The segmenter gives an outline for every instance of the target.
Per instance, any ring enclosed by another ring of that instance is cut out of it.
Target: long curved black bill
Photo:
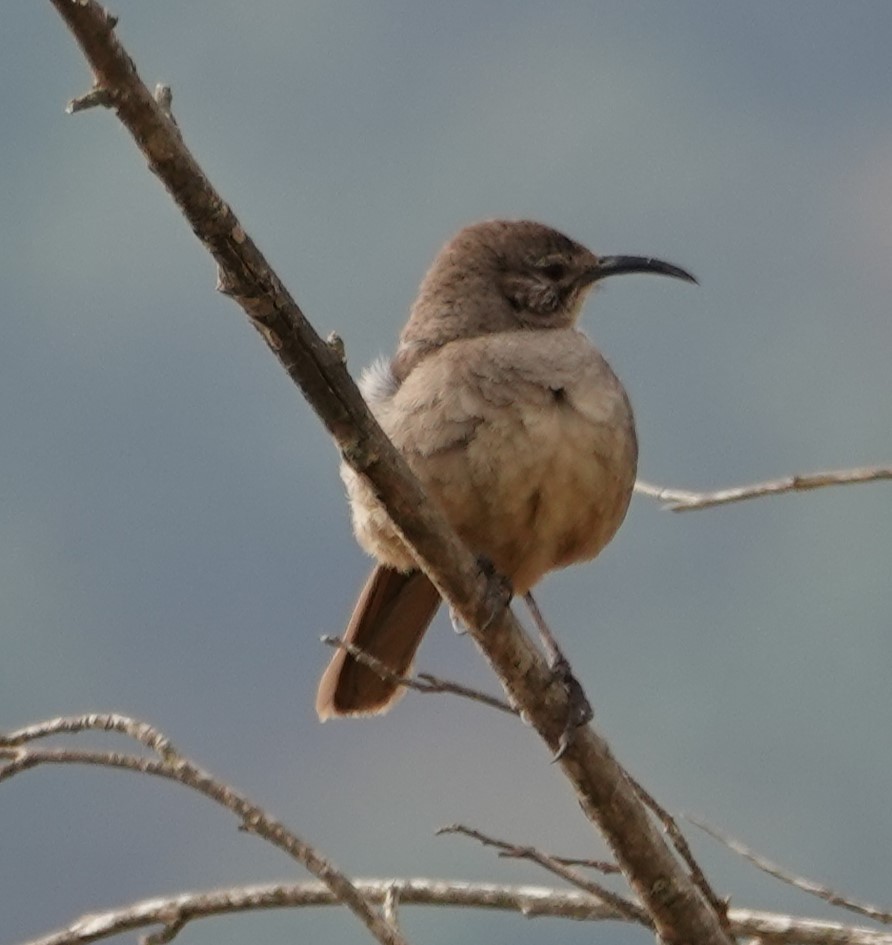
[[[592,272],[592,281],[596,281],[608,276],[630,273],[652,273],[665,275],[681,279],[691,283],[698,284],[698,280],[691,274],[682,268],[656,258],[618,255],[614,256],[601,256],[598,260],[598,266]]]

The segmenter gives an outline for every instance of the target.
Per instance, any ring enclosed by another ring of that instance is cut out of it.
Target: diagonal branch
[[[479,841],[482,845],[494,847],[500,851],[499,856],[529,860],[581,890],[593,895],[612,908],[622,917],[652,929],[653,924],[646,911],[637,904],[624,897],[613,892],[600,883],[595,882],[569,866],[563,861],[531,846],[519,846],[492,837],[477,830],[458,824],[454,824],[437,829],[437,835],[452,834],[460,834]]]
[[[872,482],[892,479],[892,466],[871,466],[851,469],[827,471],[808,474],[794,475],[773,480],[709,492],[699,492],[675,489],[655,485],[639,479],[635,485],[635,492],[654,498],[664,503],[663,509],[679,512],[708,508],[768,496],[813,490],[826,487]]]
[[[474,558],[426,497],[405,463],[377,425],[348,374],[337,345],[328,345],[317,335],[223,198],[216,192],[183,142],[181,133],[138,76],[134,64],[114,34],[114,24],[95,0],[50,0],[78,41],[93,71],[95,87],[105,90],[117,115],[196,233],[218,264],[220,289],[235,299],[333,435],[347,464],[368,481],[414,552],[417,561],[452,608],[499,677],[510,701],[542,736],[552,756],[558,748],[569,710],[567,693],[502,602],[498,578],[483,573]],[[702,897],[660,833],[602,737],[589,726],[580,731],[559,762],[589,820],[600,827],[621,868],[653,919],[660,937],[667,942],[728,945],[720,918]]]
[[[892,924],[892,911],[847,897],[829,887],[804,877],[799,876],[756,853],[741,842],[699,819],[688,815],[686,819],[711,837],[748,861],[767,874],[779,880],[831,904],[870,918],[887,925]]]

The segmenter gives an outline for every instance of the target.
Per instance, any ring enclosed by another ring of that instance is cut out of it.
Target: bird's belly
[[[480,425],[461,462],[464,467],[464,485],[460,490],[436,489],[449,519],[470,546],[491,559],[498,570],[511,578],[517,593],[525,593],[545,572],[594,557],[612,538],[625,516],[635,476],[636,444],[630,416],[612,417],[603,423],[576,410],[566,402],[558,399],[545,410],[539,405],[525,409],[514,406],[509,415]]]
[[[431,356],[420,364],[394,392],[373,399],[379,421],[450,523],[474,552],[489,557],[499,571],[511,579],[517,593],[523,593],[550,570],[595,557],[613,536],[625,516],[635,478],[637,451],[632,412],[624,390],[603,358],[578,332],[548,334],[545,360],[540,339],[518,333],[468,340],[460,359]],[[367,484],[345,467],[343,474],[350,494],[356,534],[361,544],[381,561],[401,570],[413,567],[412,555]]]

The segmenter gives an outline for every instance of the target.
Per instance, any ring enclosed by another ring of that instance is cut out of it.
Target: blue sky
[[[892,9],[887,3],[509,2],[435,4],[193,0],[188,4],[116,2],[120,33],[146,81],[172,84],[175,112],[193,151],[322,333],[341,333],[353,371],[392,347],[419,280],[436,249],[462,224],[492,216],[540,218],[600,252],[655,254],[693,270],[699,289],[666,280],[617,279],[589,304],[583,322],[627,386],[637,414],[645,479],[701,489],[821,468],[888,462],[891,454],[892,108],[888,60]],[[352,873],[542,880],[433,829],[456,820],[566,853],[602,852],[535,738],[520,725],[446,698],[408,696],[385,720],[319,725],[312,712],[315,681],[327,657],[318,635],[340,631],[369,564],[352,540],[333,445],[234,305],[214,292],[215,269],[110,113],[62,114],[65,101],[89,87],[87,68],[49,3],[6,0],[0,44],[0,269],[5,317],[0,359],[0,727],[59,713],[111,708],[151,719],[201,762],[263,802]],[[892,503],[885,483],[675,516],[638,497],[621,534],[597,562],[549,578],[538,595],[594,702],[598,721],[623,761],[671,809],[697,812],[774,858],[865,898],[888,902],[889,823]],[[36,772],[0,791],[2,942],[34,936],[88,911],[157,893],[294,875],[290,863],[234,831],[233,824],[180,791],[98,772]],[[590,941],[591,929],[449,913],[407,912],[406,931],[420,941]],[[190,929],[191,941],[276,941],[293,934],[342,944],[367,940],[351,918],[328,913],[265,916]],[[762,878],[707,842],[696,844],[719,889],[741,905],[823,914],[816,905]],[[439,618],[420,655],[419,668],[487,687],[493,684],[472,646]],[[612,928],[609,940],[643,940]]]

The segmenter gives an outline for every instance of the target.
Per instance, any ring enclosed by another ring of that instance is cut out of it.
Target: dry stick
[[[482,845],[496,848],[501,858],[528,859],[550,869],[554,863],[560,866],[586,866],[607,875],[620,873],[619,867],[609,861],[558,856],[542,851],[535,847],[519,845],[493,837],[473,828],[458,824],[454,824],[438,828],[435,835],[457,834],[478,840]],[[587,882],[584,877],[580,877],[582,883]],[[562,873],[556,873],[564,878],[568,878]],[[576,883],[577,878],[568,881]],[[628,905],[628,900],[622,901]],[[638,920],[637,915],[632,917]],[[583,886],[588,891],[592,891]]]
[[[180,757],[179,752],[174,748],[169,739],[153,726],[145,722],[115,713],[91,713],[78,716],[57,717],[39,722],[8,733],[0,733],[0,748],[16,748],[47,737],[62,734],[76,734],[86,731],[96,731],[115,732],[131,737],[153,751],[163,760],[172,760]]]
[[[873,466],[852,469],[828,471],[802,475],[795,475],[758,483],[708,492],[699,492],[675,489],[655,485],[639,479],[634,486],[636,492],[656,499],[665,503],[664,508],[671,511],[680,512],[708,508],[766,496],[813,490],[824,487],[864,483],[892,479],[892,466]]]
[[[563,856],[550,854],[551,858],[558,863],[567,866],[580,866],[589,868],[605,874],[604,875],[621,872],[617,866],[609,861],[588,858]]]
[[[173,750],[169,740],[147,724],[124,716],[95,714],[49,720],[0,737],[0,783],[28,770],[44,764],[81,764],[107,767],[160,777],[180,783],[204,795],[237,815],[241,820],[244,829],[259,836],[285,852],[325,884],[337,898],[353,910],[382,945],[406,945],[405,940],[378,911],[352,884],[346,876],[312,847],[250,800]],[[56,734],[73,734],[87,730],[114,731],[131,736],[157,753],[159,758],[149,758],[116,752],[29,747],[35,741]],[[169,927],[161,933],[163,941],[170,941],[179,929],[178,917],[174,916]]]
[[[504,701],[481,691],[463,685],[428,673],[419,673],[415,676],[404,676],[395,673],[384,663],[354,644],[340,638],[323,635],[320,639],[324,644],[345,650],[358,662],[368,667],[384,680],[424,694],[453,694],[488,706],[512,715],[518,715],[517,711]]]
[[[176,923],[182,928],[188,922],[216,916],[269,909],[341,905],[338,899],[322,882],[264,884],[181,894],[168,897],[155,897],[120,908],[85,916],[61,930],[31,941],[26,945],[83,945],[127,932],[160,924],[166,928]],[[572,890],[557,890],[543,887],[485,883],[471,883],[419,878],[410,880],[390,879],[356,879],[356,884],[366,898],[384,907],[388,897],[404,906],[411,905],[486,909],[517,913],[526,917],[553,917],[580,921],[625,920],[615,910],[587,894]],[[875,945],[892,945],[891,939]]]
[[[703,821],[686,814],[686,819],[713,838],[744,858],[769,875],[833,905],[838,906],[873,919],[884,924],[892,924],[892,912],[863,902],[846,897],[831,888],[786,870],[752,850],[737,840]]]
[[[92,68],[95,86],[108,92],[114,110],[199,237],[219,265],[219,289],[236,300],[333,435],[346,462],[369,483],[414,552],[420,566],[454,610],[499,677],[511,700],[555,754],[568,712],[567,693],[553,677],[537,650],[502,603],[499,579],[482,573],[475,559],[424,494],[405,463],[373,419],[346,370],[338,345],[328,345],[318,336],[233,213],[212,186],[184,144],[179,131],[137,75],[136,68],[113,33],[113,24],[95,0],[50,0],[77,39]],[[653,917],[659,936],[667,942],[728,945],[729,941],[714,910],[706,903],[661,835],[603,739],[589,727],[581,730],[559,762],[588,818],[600,828],[630,883]]]
[[[341,901],[321,882],[262,884],[154,897],[120,908],[87,914],[61,930],[31,941],[26,945],[84,945],[128,932],[160,925],[165,929],[212,917],[270,909],[339,906]],[[367,899],[383,906],[388,895],[397,898],[401,906],[476,908],[514,913],[527,917],[570,919],[580,921],[625,921],[623,916],[585,892],[524,885],[470,883],[424,878],[407,879],[355,879],[355,885]],[[884,931],[794,916],[731,908],[729,918],[734,936],[763,938],[775,945],[892,945],[892,935]],[[146,939],[158,942],[157,934]]]
[[[647,912],[638,905],[606,888],[602,884],[594,882],[551,856],[533,847],[516,845],[492,837],[472,828],[458,824],[438,828],[436,835],[460,834],[477,840],[485,846],[491,846],[500,850],[500,856],[529,860],[558,876],[580,889],[593,895],[617,911],[622,917],[653,929],[653,923]]]

